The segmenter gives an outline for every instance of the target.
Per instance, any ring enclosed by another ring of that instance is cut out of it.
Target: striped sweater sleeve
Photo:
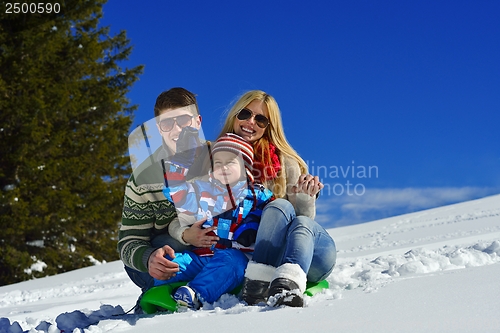
[[[148,271],[147,264],[150,255],[155,249],[151,244],[151,239],[154,235],[167,232],[168,225],[176,216],[175,208],[170,201],[166,199],[163,193],[163,183],[148,183],[138,185],[132,175],[126,186],[121,224],[119,232],[118,248],[119,256],[125,265],[139,271],[144,272]]]

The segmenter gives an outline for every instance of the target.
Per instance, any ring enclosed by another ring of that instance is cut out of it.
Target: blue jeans
[[[124,266],[125,270],[129,277],[137,286],[141,288],[142,292],[144,292],[150,288],[154,286],[154,279],[150,276],[148,272],[141,272],[127,266]],[[164,245],[168,245],[173,248],[175,252],[180,252],[191,249],[191,246],[184,245],[166,233],[158,235],[151,240],[152,247],[156,248],[160,248],[164,246]]]
[[[307,275],[307,280],[311,282],[317,282],[326,278],[333,270],[336,260],[336,247],[334,241],[325,229],[313,220],[305,216],[297,216],[291,203],[284,199],[276,199],[264,208],[256,240],[255,248],[252,260],[258,263],[270,265],[277,267],[285,263],[298,264]]]

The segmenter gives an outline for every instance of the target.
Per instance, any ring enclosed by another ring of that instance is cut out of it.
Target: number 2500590
[[[10,14],[15,14],[22,13],[26,14],[31,13],[31,14],[40,13],[38,14],[47,13],[59,13],[61,9],[60,3],[53,3],[55,4],[47,3],[5,3],[5,13]]]

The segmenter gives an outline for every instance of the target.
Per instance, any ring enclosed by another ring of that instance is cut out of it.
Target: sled
[[[179,287],[187,284],[187,282],[175,282],[177,283],[166,284],[154,287],[145,292],[140,301],[140,306],[146,314],[152,314],[158,312],[176,312],[178,309],[178,304],[172,297],[173,291]],[[304,294],[308,296],[313,296],[325,289],[329,289],[329,284],[327,280],[322,280],[315,283],[311,282],[307,282],[306,289]],[[241,291],[241,285],[230,293],[236,295]]]
[[[329,289],[329,284],[327,280],[322,280],[318,282],[307,282],[306,287],[304,294],[311,297],[318,293],[319,293],[325,289]]]
[[[148,314],[152,314],[161,311],[177,312],[178,303],[172,298],[172,294],[175,289],[181,286],[186,285],[187,282],[175,282],[177,283],[166,284],[150,288],[150,289],[145,292],[140,301],[140,305],[143,311]]]

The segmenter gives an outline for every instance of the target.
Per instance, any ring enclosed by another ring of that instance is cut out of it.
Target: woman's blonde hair
[[[286,196],[286,191],[287,187],[286,180],[286,173],[284,161],[285,156],[296,160],[300,167],[301,173],[307,173],[307,166],[305,162],[291,146],[287,140],[283,130],[280,110],[276,101],[271,95],[259,90],[252,90],[243,94],[234,104],[229,111],[222,129],[218,137],[220,137],[226,133],[233,132],[234,121],[239,111],[249,105],[252,101],[257,100],[261,101],[266,104],[268,112],[269,124],[266,128],[262,138],[253,143],[255,157],[255,161],[267,166],[271,165],[269,153],[265,153],[269,151],[269,143],[272,143],[278,151],[277,153],[280,159],[281,169],[278,173],[276,178],[264,185],[271,188],[271,185],[274,193],[277,198],[282,198]],[[290,186],[294,184],[287,184]]]

